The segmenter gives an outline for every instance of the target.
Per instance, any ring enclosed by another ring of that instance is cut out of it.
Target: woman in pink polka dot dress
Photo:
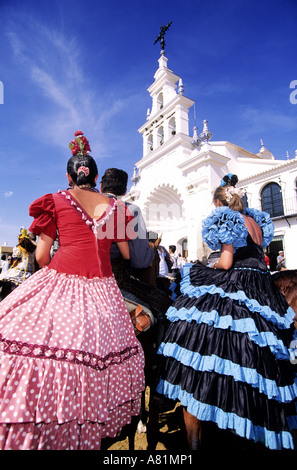
[[[120,429],[131,421],[131,416],[139,414],[140,397],[144,388],[144,358],[142,349],[135,335],[128,311],[112,274],[109,256],[110,244],[116,240],[124,256],[129,256],[127,228],[130,219],[123,204],[98,193],[94,188],[98,175],[96,163],[89,154],[88,142],[79,130],[71,144],[73,156],[66,167],[71,189],[43,196],[32,203],[29,211],[34,220],[29,230],[39,236],[35,257],[42,267],[0,303],[0,450],[98,450],[104,437],[114,437]],[[56,254],[50,260],[50,248],[58,233],[60,246]]]

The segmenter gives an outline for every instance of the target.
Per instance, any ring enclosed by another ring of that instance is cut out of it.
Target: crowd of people
[[[289,360],[295,335],[294,312],[272,280],[263,249],[272,241],[274,227],[269,215],[254,209],[244,209],[241,192],[236,175],[227,174],[213,194],[214,211],[203,221],[202,238],[212,251],[220,253],[217,260],[206,265],[199,262],[186,263],[174,244],[165,249],[160,239],[150,239],[139,207],[121,201],[127,189],[127,172],[111,167],[103,174],[97,190],[99,174],[95,160],[90,154],[89,142],[80,130],[70,144],[72,154],[67,163],[68,189],[39,197],[28,208],[33,221],[28,230],[22,229],[9,269],[3,264],[0,282],[12,282],[14,289],[0,302],[0,450],[100,450],[106,438],[114,438],[121,429],[140,416],[145,386],[150,383],[152,396],[180,402],[189,450],[201,449],[209,436],[205,429],[210,424],[239,439],[239,445],[260,445],[269,450],[294,449],[294,429],[297,425],[296,401],[297,397],[296,366]],[[139,334],[131,320],[128,302],[135,302],[137,313],[150,314],[150,329]]]

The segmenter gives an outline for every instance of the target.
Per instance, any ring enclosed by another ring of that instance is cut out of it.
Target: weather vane
[[[161,30],[159,35],[156,39],[154,43],[155,44],[159,41],[160,41],[161,47],[161,54],[165,54],[165,34],[166,32],[169,28],[172,23],[172,20],[171,22],[166,25],[168,26],[161,26]]]

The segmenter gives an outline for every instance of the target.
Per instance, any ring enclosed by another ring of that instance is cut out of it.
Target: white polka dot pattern
[[[0,449],[100,449],[101,439],[107,436],[115,436],[119,429],[131,420],[131,415],[138,414],[141,393],[144,388],[144,378],[143,374],[144,360],[143,352],[134,332],[130,317],[114,277],[88,279],[81,276],[63,274],[48,268],[43,268],[26,281],[0,304]]]

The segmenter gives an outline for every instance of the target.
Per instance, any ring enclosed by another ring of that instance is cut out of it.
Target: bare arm
[[[123,258],[126,259],[130,259],[130,254],[129,245],[127,241],[120,241],[122,242],[117,242],[117,245]]]
[[[233,263],[233,255],[234,249],[232,243],[231,245],[223,244],[222,247],[221,255],[218,261],[211,266],[211,267],[219,269],[223,269],[227,270],[230,269]]]
[[[51,237],[48,236],[43,233],[41,233],[38,239],[37,246],[35,254],[37,263],[42,267],[49,264],[50,260],[50,253],[51,247],[54,241]]]

